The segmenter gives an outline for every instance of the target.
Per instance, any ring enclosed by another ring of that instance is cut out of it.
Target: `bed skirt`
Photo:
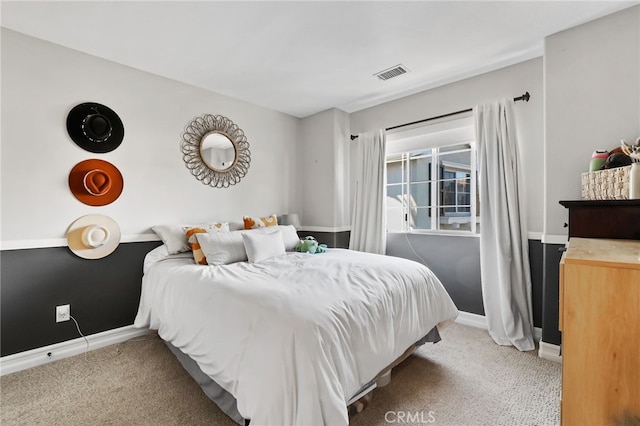
[[[244,419],[237,409],[237,402],[235,397],[224,389],[202,371],[196,362],[191,358],[169,342],[165,341],[165,343],[170,350],[179,361],[183,367],[202,389],[205,394],[210,399],[228,416],[238,424],[244,426],[249,424],[249,419]],[[364,396],[370,393],[375,387],[386,385],[389,381],[391,369],[400,363],[410,355],[420,346],[426,343],[438,343],[441,339],[437,327],[434,327],[422,338],[409,348],[398,358],[366,384],[347,402],[347,406],[356,402]]]

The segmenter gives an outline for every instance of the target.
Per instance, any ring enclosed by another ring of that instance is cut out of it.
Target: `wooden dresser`
[[[560,298],[559,327],[562,332],[562,356],[563,360],[562,381],[561,424],[565,426],[576,425],[640,425],[640,241],[609,239],[593,239],[572,237],[560,263]]]

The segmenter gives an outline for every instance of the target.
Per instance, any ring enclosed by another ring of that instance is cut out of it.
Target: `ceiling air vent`
[[[384,81],[407,73],[409,70],[405,66],[401,65],[397,65],[393,67],[382,71],[375,74],[379,79]]]

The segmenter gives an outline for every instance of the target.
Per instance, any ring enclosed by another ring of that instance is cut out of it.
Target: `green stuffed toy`
[[[317,240],[312,236],[308,236],[301,240],[300,239],[300,243],[295,246],[293,250],[300,252],[313,254],[322,253],[326,252],[327,246],[326,244],[318,244]]]

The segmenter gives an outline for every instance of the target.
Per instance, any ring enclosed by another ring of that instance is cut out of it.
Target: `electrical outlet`
[[[69,321],[70,319],[70,305],[68,304],[66,305],[62,305],[56,306],[56,322],[60,322]]]

